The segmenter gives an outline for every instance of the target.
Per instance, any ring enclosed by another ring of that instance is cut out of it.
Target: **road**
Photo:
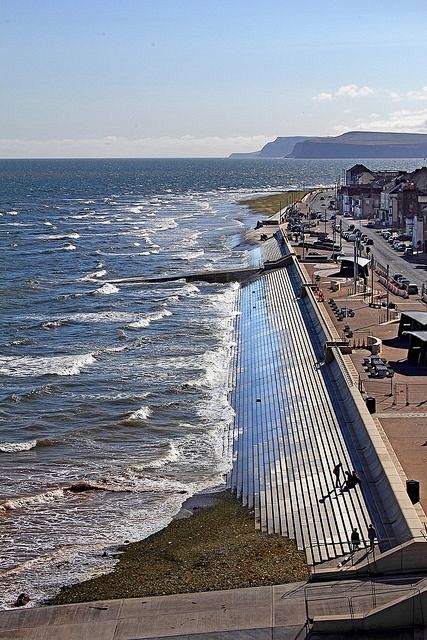
[[[416,256],[410,261],[404,258],[402,254],[395,251],[392,248],[375,229],[366,228],[366,221],[354,220],[350,218],[344,218],[341,216],[336,216],[337,223],[342,219],[342,229],[347,230],[352,223],[356,229],[361,229],[364,234],[373,239],[374,245],[369,246],[370,251],[370,255],[374,255],[375,260],[384,266],[389,265],[390,277],[397,273],[401,273],[413,283],[417,284],[421,293],[422,285],[427,283],[427,264],[416,261]],[[329,199],[334,197],[335,193],[333,189],[326,189],[324,190],[317,190],[308,197],[305,203],[305,214],[309,211],[326,213],[328,218],[328,223],[319,222],[318,230],[323,230],[323,224],[330,235],[332,235],[332,221],[330,221],[331,210],[328,209]],[[342,246],[344,254],[353,255],[353,244],[342,238]],[[368,255],[363,251],[364,256]],[[336,241],[339,242],[338,236]]]
[[[413,283],[418,285],[420,292],[423,284],[427,282],[427,265],[422,263],[416,262],[416,255],[410,262],[404,258],[402,254],[393,250],[391,246],[376,230],[365,227],[366,222],[361,222],[357,220],[343,219],[343,228],[348,228],[349,224],[354,224],[357,229],[361,229],[364,234],[373,239],[374,244],[369,247],[376,261],[380,263],[385,267],[388,263],[391,278],[395,273],[401,273]],[[350,244],[344,240],[342,244]]]

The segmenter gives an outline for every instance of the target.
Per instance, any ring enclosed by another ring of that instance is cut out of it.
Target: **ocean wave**
[[[174,443],[169,443],[167,450],[158,458],[147,464],[145,466],[146,469],[158,469],[171,463],[176,462],[180,459],[181,455],[178,447],[173,444]]]
[[[76,246],[70,243],[68,244],[66,244],[63,248],[63,250],[68,251],[72,251],[76,250]]]
[[[40,376],[47,375],[70,376],[79,375],[82,368],[97,362],[92,353],[85,354],[66,356],[36,357],[22,357],[0,356],[0,374],[13,377]]]
[[[106,283],[98,289],[92,292],[93,294],[98,295],[108,295],[113,294],[119,292],[119,288],[114,285],[110,283]]]
[[[153,227],[156,232],[161,231],[169,230],[178,227],[178,225],[174,218],[163,218],[165,219],[155,221]]]
[[[47,504],[60,499],[64,498],[64,488],[54,488],[41,493],[28,496],[20,496],[7,499],[0,502],[0,512],[14,511],[19,509]]]
[[[126,328],[134,329],[145,328],[149,326],[153,322],[161,319],[164,317],[171,316],[172,312],[167,309],[163,309],[160,311],[151,313],[135,321],[128,324]]]
[[[5,345],[6,346],[15,346],[28,345],[32,343],[32,340],[28,338],[22,337],[24,338],[18,338]]]
[[[81,236],[77,233],[69,233],[71,234],[53,235],[40,235],[39,237],[40,239],[49,240],[56,240],[73,239],[77,239]]]
[[[90,281],[95,280],[99,278],[101,278],[107,274],[107,271],[104,269],[90,273],[78,279],[81,281]]]
[[[29,440],[31,441],[19,442],[0,442],[0,452],[5,453],[13,453],[23,451],[27,451],[33,449],[37,444],[37,440]]]
[[[52,320],[46,321],[41,324],[41,328],[46,329],[52,329],[60,327],[68,323],[66,322],[68,321],[61,319],[54,319],[56,320]]]
[[[126,418],[126,422],[130,422],[143,421],[147,420],[152,414],[152,411],[149,406],[142,406],[142,407],[132,413]]]
[[[154,242],[148,234],[142,234],[141,237],[144,240],[146,244],[147,245],[154,248],[159,248],[159,245]]]
[[[177,254],[176,258],[180,260],[191,260],[204,256],[205,253],[203,249],[199,249],[201,250],[191,252],[191,251],[186,252],[181,254]]]
[[[96,312],[81,313],[71,314],[66,316],[66,321],[70,322],[85,323],[127,323],[131,322],[137,318],[137,314],[133,313],[117,311],[100,311]]]
[[[191,283],[187,283],[179,292],[179,295],[187,297],[192,297],[200,293],[200,289],[195,285]]]
[[[34,388],[28,391],[21,394],[13,393],[7,398],[11,402],[16,403],[30,399],[30,400],[36,397],[53,392],[55,388],[54,385],[48,384],[38,387]]]

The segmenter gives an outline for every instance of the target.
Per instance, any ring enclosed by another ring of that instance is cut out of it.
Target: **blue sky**
[[[349,3],[327,0],[114,0],[0,0],[1,93],[0,110],[0,157],[224,156],[234,151],[253,151],[278,135],[334,135],[353,129],[427,132],[427,79],[423,73],[427,50],[427,3],[423,0],[413,0],[410,5],[396,0]]]

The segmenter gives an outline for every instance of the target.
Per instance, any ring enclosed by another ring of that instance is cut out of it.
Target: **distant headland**
[[[353,131],[334,137],[316,137],[300,136],[278,137],[273,141],[266,144],[261,150],[250,153],[232,153],[229,158],[303,158],[308,159],[319,158],[422,158],[427,157],[427,134],[409,133],[374,132]]]

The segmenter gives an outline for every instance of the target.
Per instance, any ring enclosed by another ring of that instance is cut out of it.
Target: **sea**
[[[245,234],[260,218],[238,201],[257,194],[335,184],[356,160],[136,159],[0,160],[0,608],[9,608],[23,590],[31,596],[30,606],[39,605],[66,586],[110,570],[117,561],[117,550],[123,543],[141,540],[167,526],[187,497],[223,483],[232,463],[231,427],[234,413],[228,401],[230,364],[233,354],[238,284],[187,283],[183,277],[189,273],[255,265],[260,255],[245,242]],[[419,160],[361,160],[371,168],[417,168]],[[123,278],[156,278],[169,276],[179,279],[154,283],[119,283]],[[67,489],[79,482],[88,482],[98,490],[74,494]]]

